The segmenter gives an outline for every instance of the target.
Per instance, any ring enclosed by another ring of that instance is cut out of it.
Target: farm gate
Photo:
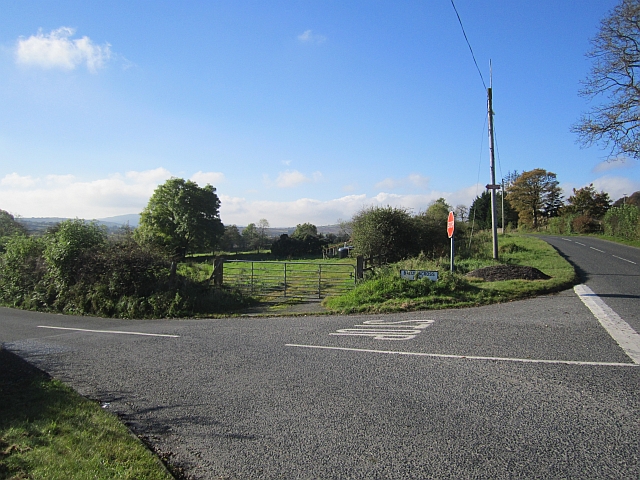
[[[352,289],[356,283],[356,266],[351,264],[298,262],[252,261],[232,260],[226,260],[219,264],[221,279],[220,283],[242,289],[249,295],[258,296],[304,298],[323,298],[330,295],[340,295]]]

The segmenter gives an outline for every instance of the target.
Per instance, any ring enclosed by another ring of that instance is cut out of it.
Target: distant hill
[[[111,223],[122,225],[128,225],[133,228],[137,227],[139,223],[140,215],[138,214],[129,214],[125,215],[122,215],[98,219],[98,222]]]
[[[63,221],[68,220],[68,218],[52,217],[16,217],[15,220],[25,226],[28,232],[34,234],[34,233],[38,234],[43,233],[54,225]],[[96,220],[97,224],[104,225],[110,231],[116,230],[127,224],[133,228],[137,226],[139,217],[139,215],[135,215],[125,215],[114,217],[110,217]]]
[[[30,233],[42,233],[54,225],[63,221],[68,220],[68,218],[52,217],[17,217],[15,220],[24,225]],[[106,226],[108,230],[116,230],[121,227],[127,225],[134,229],[139,224],[140,214],[129,214],[97,219],[96,223]],[[295,231],[296,227],[275,227],[268,228],[266,232],[268,237],[277,238],[284,234],[290,235]],[[325,235],[332,233],[336,235],[340,233],[341,229],[340,225],[327,225],[325,226],[317,226],[317,232]],[[238,226],[240,233],[244,230],[245,226]]]
[[[640,191],[637,191],[632,194],[631,195],[626,197],[626,201],[625,202],[625,197],[623,197],[617,200],[613,203],[613,206],[617,206],[615,207],[621,206],[626,203],[628,205],[633,205],[639,207],[640,207]]]

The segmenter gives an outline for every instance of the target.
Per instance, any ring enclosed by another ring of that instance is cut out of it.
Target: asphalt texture
[[[620,348],[571,289],[556,295],[481,308],[370,316],[326,316],[134,321],[65,316],[0,309],[0,341],[4,346],[120,416],[135,432],[185,470],[186,477],[199,479],[346,478],[434,479],[447,478],[640,478],[639,368]],[[606,279],[639,275],[640,267],[631,263],[609,274],[610,259],[590,266],[592,249],[557,238],[548,240],[581,269],[590,288],[615,296],[602,298],[633,324],[638,314],[637,279],[620,294]],[[44,328],[55,327],[171,335],[162,337]],[[624,253],[633,261],[634,251]]]

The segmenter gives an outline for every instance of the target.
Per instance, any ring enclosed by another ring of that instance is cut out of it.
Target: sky
[[[142,212],[155,188],[172,176],[214,186],[221,201],[220,217],[223,223],[243,226],[266,218],[272,227],[288,227],[307,222],[319,225],[334,224],[371,205],[404,207],[417,214],[441,196],[452,206],[469,205],[490,181],[486,87],[492,85],[496,143],[496,173],[498,180],[509,172],[541,168],[556,173],[566,196],[589,183],[616,199],[640,189],[640,166],[636,160],[608,161],[608,152],[598,147],[582,148],[570,128],[593,104],[577,94],[592,65],[585,55],[602,19],[618,2],[610,0],[454,0],[479,68],[475,64],[450,0],[390,1],[273,0],[269,1],[12,1],[0,1],[0,208],[22,217],[102,218]]]

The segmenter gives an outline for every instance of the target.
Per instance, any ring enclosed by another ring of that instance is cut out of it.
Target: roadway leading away
[[[640,262],[638,251],[588,238],[547,239],[581,269],[586,289],[518,302],[472,309],[421,312],[380,316],[338,316],[162,321],[128,321],[64,316],[0,309],[0,343],[120,415],[132,429],[186,470],[189,477],[203,479],[242,478],[640,478],[639,380],[640,366],[633,358],[635,332],[639,330]],[[583,298],[605,302],[593,309],[614,319],[622,344],[599,321]]]

